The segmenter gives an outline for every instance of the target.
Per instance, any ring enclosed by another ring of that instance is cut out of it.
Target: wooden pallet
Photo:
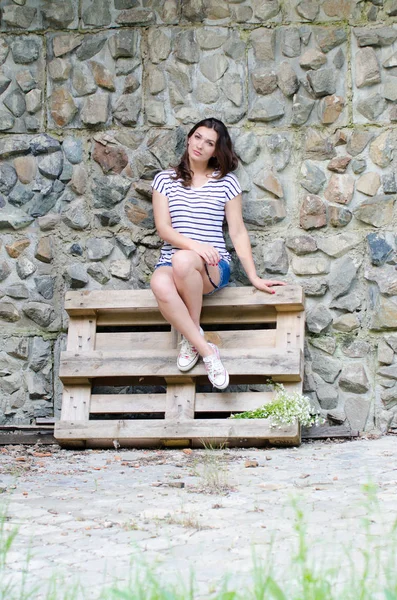
[[[150,290],[131,290],[127,291],[91,291],[67,292],[65,308],[70,318],[66,351],[61,354],[60,377],[64,385],[61,419],[55,425],[55,437],[62,445],[91,447],[152,446],[223,444],[239,446],[262,446],[267,444],[296,445],[300,443],[299,426],[272,429],[266,419],[232,420],[227,418],[231,413],[255,408],[272,399],[272,391],[234,391],[218,392],[199,388],[208,383],[202,360],[188,373],[182,373],[175,367],[179,334],[167,324],[159,312],[155,299]],[[291,390],[302,390],[303,368],[304,320],[303,292],[301,287],[289,285],[278,289],[275,295],[265,294],[251,287],[227,288],[205,298],[201,320],[207,338],[220,346],[222,359],[230,374],[231,389],[242,384],[264,384],[270,377]],[[120,386],[139,386],[139,393],[120,393]],[[116,393],[95,391],[98,386],[116,386]],[[154,386],[146,392],[142,394],[142,386]]]

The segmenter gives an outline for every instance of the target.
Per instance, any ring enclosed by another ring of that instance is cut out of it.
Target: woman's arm
[[[267,280],[260,278],[257,274],[253,258],[249,236],[242,217],[242,198],[240,194],[226,203],[225,213],[230,236],[234,247],[250,282],[259,290],[274,294],[276,292],[270,288],[276,285],[285,285],[285,282],[274,280]]]
[[[155,190],[154,189],[152,199],[154,218],[157,232],[161,239],[169,243],[175,248],[194,251],[201,256],[208,265],[217,265],[220,259],[219,253],[212,245],[202,243],[195,241],[184,235],[178,232],[173,228],[169,211],[168,200],[166,196]]]

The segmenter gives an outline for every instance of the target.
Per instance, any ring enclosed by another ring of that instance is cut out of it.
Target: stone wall
[[[64,343],[67,319],[61,305],[66,289],[122,289],[147,287],[160,244],[155,232],[150,197],[150,182],[155,172],[176,162],[190,124],[206,116],[218,116],[229,125],[241,163],[238,173],[244,192],[244,213],[260,274],[302,284],[307,294],[307,345],[305,390],[333,423],[343,423],[362,430],[397,428],[397,289],[395,148],[397,139],[397,0],[191,0],[179,2],[175,0],[3,0],[1,9],[0,66],[0,424],[33,423],[35,418],[59,413],[61,388],[56,376],[58,353]],[[237,263],[232,276],[237,286],[248,282]]]

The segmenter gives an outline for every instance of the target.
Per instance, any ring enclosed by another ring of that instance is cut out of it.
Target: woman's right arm
[[[207,264],[212,265],[218,264],[220,257],[219,252],[211,245],[198,242],[176,231],[172,226],[167,197],[156,190],[153,190],[152,203],[155,223],[158,235],[163,240],[169,243],[176,248],[186,250],[193,250],[202,257]]]

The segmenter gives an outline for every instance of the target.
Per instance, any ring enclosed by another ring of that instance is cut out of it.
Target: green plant
[[[298,420],[301,425],[307,426],[319,424],[322,420],[318,414],[312,414],[312,409],[309,398],[296,391],[292,392],[288,392],[282,384],[274,383],[273,385],[276,392],[272,401],[253,410],[232,414],[230,418],[239,419],[254,419],[263,418],[270,419],[272,427],[280,427],[295,424]]]

